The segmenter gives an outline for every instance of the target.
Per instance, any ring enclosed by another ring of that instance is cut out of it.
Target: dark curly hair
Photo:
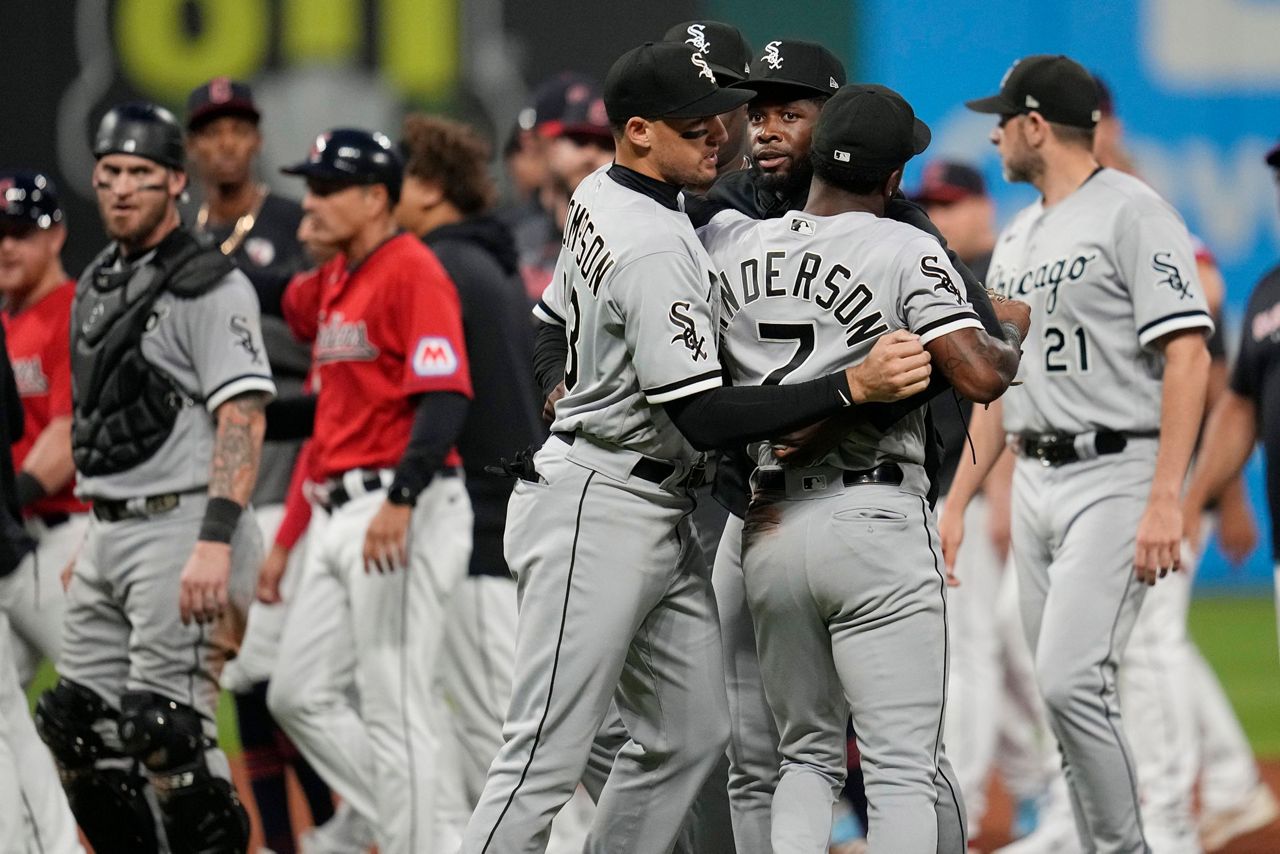
[[[408,115],[403,122],[401,148],[405,162],[405,175],[440,186],[446,198],[464,215],[469,216],[486,211],[496,200],[497,190],[489,171],[491,146],[475,129],[466,124],[441,117],[417,113]]]

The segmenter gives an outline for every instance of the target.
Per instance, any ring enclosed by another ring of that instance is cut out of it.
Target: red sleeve
[[[283,547],[291,551],[308,526],[311,514],[311,506],[304,496],[302,487],[309,473],[310,465],[310,442],[305,442],[301,448],[297,457],[285,501],[285,514],[277,531],[275,544]]]
[[[402,390],[411,395],[429,392],[453,392],[462,394],[469,398],[473,396],[467,354],[465,349],[460,301],[453,283],[436,258],[427,249],[426,254],[413,259],[418,263],[400,279],[401,297],[399,314],[406,359]]]
[[[318,321],[323,285],[327,278],[340,274],[344,259],[339,255],[319,267],[296,274],[289,282],[282,297],[282,313],[290,329],[299,340],[309,343],[314,342],[318,332]]]
[[[72,415],[73,407],[72,382],[70,360],[70,313],[75,285],[71,285],[66,301],[59,307],[65,310],[59,311],[53,319],[52,328],[48,332],[49,345],[46,349],[44,363],[49,381],[49,419]]]

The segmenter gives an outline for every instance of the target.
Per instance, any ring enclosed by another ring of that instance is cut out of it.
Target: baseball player
[[[704,182],[714,170],[725,129],[717,116],[747,101],[751,93],[720,89],[704,58],[684,44],[648,43],[623,54],[606,77],[605,100],[617,143],[617,161],[584,181],[574,196],[555,276],[535,312],[559,335],[539,336],[538,362],[542,364],[544,342],[567,345],[566,394],[556,405],[553,433],[515,487],[508,514],[506,551],[521,594],[513,694],[498,755],[464,838],[463,852],[542,852],[550,818],[568,798],[582,775],[593,737],[615,701],[632,738],[620,749],[602,794],[586,851],[668,852],[697,790],[725,747],[728,729],[713,594],[688,518],[700,457],[694,450],[778,434],[874,396],[896,397],[926,385],[927,364],[909,365],[883,347],[875,366],[844,371],[793,387],[723,388],[709,296],[716,283],[707,257],[681,209],[681,185]]]
[[[712,20],[696,20],[677,24],[669,28],[663,36],[663,41],[687,44],[704,57],[721,87],[745,82],[750,73],[754,50],[739,29],[729,24]],[[740,106],[720,117],[725,127],[727,137],[719,152],[715,179],[750,167],[747,113],[745,106]],[[687,188],[687,192],[703,195],[710,189],[711,181],[706,184]]]
[[[50,755],[37,736],[14,663],[14,639],[6,612],[0,609],[0,851],[81,852],[76,827]],[[24,530],[15,486],[14,467],[8,454],[0,455],[0,584],[6,583],[36,548],[35,540]],[[24,435],[24,407],[8,354],[4,323],[0,325],[0,411],[0,449],[8,449]],[[15,224],[8,219],[9,204],[0,220],[0,254],[14,238],[9,234]]]
[[[148,780],[155,792],[170,851],[239,852],[248,844],[249,820],[230,782],[227,759],[216,746],[218,648],[211,624],[234,598],[246,606],[262,547],[255,521],[245,510],[255,479],[264,422],[263,406],[275,391],[263,350],[253,286],[222,254],[202,247],[180,224],[176,202],[186,186],[181,129],[169,112],[152,104],[130,103],[109,110],[94,136],[94,185],[104,226],[113,241],[82,274],[72,307],[71,352],[74,399],[72,442],[80,495],[93,501],[93,512],[68,590],[59,683],[38,700],[36,725],[57,760],[73,811],[95,850],[155,852],[161,848],[144,788]]]
[[[74,465],[71,452],[71,420],[72,398],[69,343],[70,311],[75,288],[58,259],[67,234],[56,191],[48,177],[40,173],[0,171],[0,319],[6,328],[9,352],[26,416],[23,436],[13,447],[17,499],[28,529],[39,545],[17,571],[0,582],[0,608],[7,612],[14,636],[14,661],[22,684],[29,684],[43,658],[57,662],[61,639],[64,598],[58,577],[82,540],[88,523],[87,506],[73,494]]]
[[[195,230],[203,234],[249,278],[258,296],[266,353],[280,398],[298,396],[310,364],[310,350],[291,335],[281,316],[281,297],[290,278],[302,266],[303,254],[296,235],[302,214],[298,203],[272,193],[254,178],[254,163],[261,149],[260,112],[248,84],[219,76],[195,88],[188,96],[186,148],[203,200],[194,215]],[[267,712],[265,696],[284,618],[284,605],[252,602],[244,634],[235,658],[224,669],[221,682],[235,700],[239,734],[266,843],[272,850],[292,847],[293,834],[285,789],[285,767],[293,767],[317,825],[332,815],[332,798],[327,786],[291,745]],[[252,501],[264,543],[274,543],[284,512],[284,499],[301,442],[266,441]]]
[[[762,453],[742,539],[743,577],[755,627],[764,687],[780,731],[781,775],[772,803],[774,852],[825,852],[831,829],[831,805],[845,778],[845,724],[851,709],[861,751],[870,812],[871,849],[899,852],[965,851],[964,811],[941,744],[946,674],[945,582],[927,500],[929,480],[924,468],[925,414],[918,409],[885,431],[866,423],[844,428],[820,447],[815,465],[776,465]],[[884,218],[885,204],[898,188],[903,164],[928,145],[929,131],[900,96],[884,87],[855,85],[842,88],[824,108],[813,135],[814,178],[805,209],[761,224],[736,213],[721,214],[699,233],[720,271],[724,360],[735,384],[799,382],[865,355],[879,336],[899,328],[912,331],[961,394],[985,403],[1002,393],[1016,371],[1027,307],[1019,303],[1002,304],[1009,340],[991,339],[956,284],[959,279],[935,241],[912,227]],[[913,662],[908,670],[886,670],[886,656]]]
[[[1098,89],[1088,72],[1067,57],[1039,55],[1016,61],[995,96],[968,103],[976,111],[1001,116],[993,136],[1008,180],[1032,182],[1043,197],[1016,216],[998,238],[988,282],[1000,293],[1029,300],[1034,310],[1020,386],[1004,398],[1002,426],[990,412],[976,412],[971,426],[979,465],[962,465],[945,512],[964,514],[965,500],[995,458],[1002,428],[1019,457],[1015,469],[1012,536],[1024,625],[1053,732],[1058,739],[1081,844],[1089,852],[1148,851],[1140,816],[1134,763],[1121,728],[1115,677],[1147,585],[1179,566],[1183,522],[1178,499],[1203,408],[1209,358],[1204,338],[1213,328],[1197,279],[1191,241],[1177,213],[1138,179],[1098,166],[1092,152],[1092,131],[1099,117]]]
[[[314,507],[300,585],[288,616],[268,694],[271,712],[335,790],[375,828],[379,849],[390,854],[455,850],[458,830],[438,820],[436,805],[442,738],[447,725],[433,683],[454,588],[465,577],[471,548],[472,515],[455,446],[468,412],[471,387],[457,292],[434,257],[414,235],[398,233],[393,211],[401,190],[402,162],[382,133],[337,128],[318,137],[305,160],[283,171],[307,179],[303,207],[319,239],[341,250],[325,268],[310,316],[317,326],[314,349],[317,396],[309,464]],[[291,288],[285,299],[285,316],[308,301]],[[359,695],[358,708],[349,697],[353,684]]]
[[[713,211],[729,206],[753,218],[774,218],[804,206],[812,173],[809,160],[812,131],[826,100],[845,80],[844,66],[829,50],[815,43],[775,39],[753,63],[747,85],[757,92],[748,105],[753,163],[751,169],[725,176],[712,187],[707,207],[693,209],[694,224],[704,223]],[[731,715],[730,768],[728,791],[738,851],[760,850],[770,837],[770,803],[781,762],[776,751],[778,735],[761,685],[755,635],[745,599],[740,562],[741,528],[749,494],[746,479],[754,465],[737,453],[723,456],[717,468],[714,495],[731,511],[715,559],[713,576],[725,655],[725,668]],[[908,223],[942,240],[918,206],[895,197],[888,206],[888,216]],[[967,296],[992,330],[998,328],[983,289],[961,263],[952,259],[964,279]],[[917,408],[920,400],[896,405]]]
[[[1280,336],[1276,305],[1280,303],[1280,273],[1275,268],[1262,277],[1252,291],[1243,320],[1240,350],[1230,376],[1229,388],[1220,396],[1210,415],[1193,474],[1184,499],[1183,513],[1187,528],[1187,538],[1193,551],[1199,548],[1203,540],[1201,521],[1205,508],[1227,488],[1244,467],[1256,444],[1261,442],[1265,452],[1268,499],[1272,524],[1273,559],[1276,565],[1277,613],[1280,613],[1280,545],[1280,495],[1277,491],[1277,463],[1280,459],[1275,437],[1280,436],[1275,415],[1275,348]],[[1225,844],[1231,837],[1275,820],[1275,797],[1262,782],[1243,801],[1228,811],[1220,801],[1205,804],[1207,809],[1222,810],[1206,835],[1205,848],[1213,850]],[[1280,145],[1266,155],[1266,164],[1280,174]],[[1250,775],[1247,768],[1236,775],[1248,780]]]

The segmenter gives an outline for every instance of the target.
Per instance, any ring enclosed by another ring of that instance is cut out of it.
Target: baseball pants
[[[380,852],[395,854],[453,850],[458,841],[437,815],[441,744],[447,722],[435,685],[446,619],[455,589],[466,573],[471,543],[472,514],[462,478],[437,476],[418,497],[409,527],[409,566],[387,574],[365,571],[361,552],[369,524],[386,497],[384,488],[360,494],[330,512],[314,509],[300,589],[286,619],[279,656],[267,693],[272,714],[322,777],[374,827]]]
[[[462,843],[465,854],[509,854],[545,851],[551,817],[567,802],[586,770],[593,743],[614,702],[629,736],[615,756],[584,851],[614,854],[670,852],[694,797],[725,748],[728,728],[719,633],[710,578],[688,517],[692,500],[630,474],[638,455],[602,448],[581,439],[571,446],[552,437],[535,456],[540,482],[518,481],[510,501],[506,533],[506,559],[517,579],[520,599],[512,698],[503,731],[504,739]]]
[[[262,603],[255,597],[249,606],[244,633],[237,655],[224,669],[221,680],[222,687],[228,691],[241,692],[249,690],[254,684],[269,680],[275,665],[288,608],[294,599],[300,582],[306,551],[306,538],[304,534],[291,550],[285,573],[281,581],[281,602],[273,604]],[[269,550],[285,514],[285,507],[282,503],[253,508],[265,548]]]
[[[60,574],[82,543],[88,524],[88,513],[70,514],[65,523],[50,528],[38,519],[27,520],[26,526],[37,542],[37,548],[23,560],[16,571],[0,580],[0,611],[7,613],[14,642],[11,647],[13,662],[22,685],[29,685],[44,658],[57,664],[62,640],[62,625],[65,608],[65,595],[61,585]]]
[[[757,492],[744,525],[743,575],[757,637],[764,688],[780,733],[781,772],[772,803],[772,841],[774,854],[826,854],[832,823],[832,806],[846,778],[846,724],[851,711],[861,754],[869,812],[868,840],[871,850],[904,854],[964,854],[967,845],[963,801],[942,744],[948,657],[945,582],[936,527],[924,498],[890,485],[840,486],[838,477],[823,497],[789,500],[780,492]]]
[[[176,508],[151,516],[108,522],[90,518],[85,542],[79,553],[67,597],[60,675],[96,693],[110,708],[119,709],[123,691],[149,691],[193,708],[201,717],[205,736],[217,741],[216,714],[219,686],[218,677],[227,652],[213,625],[182,624],[178,607],[181,572],[195,544],[207,502],[206,494],[184,494]],[[247,607],[262,554],[259,532],[251,513],[243,514],[232,540],[230,598],[241,608]],[[206,760],[211,774],[230,780],[229,765],[220,748],[206,750]]]
[[[1201,849],[1192,803],[1198,767],[1195,688],[1191,666],[1193,647],[1186,630],[1192,579],[1188,571],[1171,573],[1147,591],[1120,666],[1118,687],[1125,729],[1136,762],[1145,836],[1153,854],[1198,854]]]
[[[721,539],[712,575],[721,628],[730,721],[728,792],[735,844],[739,854],[770,854],[772,800],[777,785],[781,758],[778,752],[779,734],[764,691],[755,630],[747,600],[742,565],[742,541],[743,519],[730,514]]]
[[[964,796],[969,829],[976,836],[986,809],[986,788],[997,745],[1004,674],[998,620],[994,605],[998,600],[1004,567],[987,532],[987,504],[981,495],[975,496],[965,511],[965,539],[959,551],[955,571],[961,585],[947,589],[951,657],[949,671],[947,713],[943,737]],[[944,499],[935,510],[941,517]]]
[[[1062,750],[1064,769],[1081,842],[1086,852],[1131,854],[1147,850],[1141,823],[1136,766],[1124,733],[1117,693],[1117,672],[1146,591],[1133,569],[1136,531],[1146,506],[1157,448],[1156,440],[1133,439],[1125,452],[1057,467],[1046,467],[1034,460],[1019,458],[1015,471],[1013,498],[1013,543],[1024,630],[1035,662],[1036,676],[1051,727]]]
[[[39,852],[43,854],[82,854],[75,821],[72,815],[53,760],[37,733],[12,658],[13,643],[6,615],[0,611],[0,852]]]

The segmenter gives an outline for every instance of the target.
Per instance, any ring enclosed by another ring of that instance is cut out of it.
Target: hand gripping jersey
[[[1022,383],[1004,396],[1004,427],[1010,432],[1081,434],[1095,430],[1153,433],[1159,429],[1163,357],[1150,346],[1163,335],[1182,329],[1201,328],[1208,334],[1214,328],[1198,281],[1192,241],[1178,213],[1143,182],[1115,170],[1101,169],[1069,196],[1047,210],[1039,200],[1019,213],[1001,233],[991,262],[988,283],[997,293],[1032,304],[1031,323],[1018,376]]]
[[[796,383],[820,377],[864,360],[880,334],[906,328],[926,343],[961,328],[982,328],[976,314],[961,292],[960,278],[935,240],[911,226],[859,211],[827,217],[793,211],[776,220],[755,221],[733,211],[721,213],[699,232],[717,270],[722,359],[735,385]],[[858,425],[823,462],[847,469],[870,468],[883,461],[924,464],[924,410],[915,410],[884,433],[869,424]]]
[[[534,313],[543,320],[565,326],[570,348],[565,380],[567,393],[557,404],[553,431],[580,432],[594,440],[665,460],[690,460],[696,455],[659,404],[723,385],[709,299],[715,282],[709,258],[695,235],[673,189],[669,198],[652,189],[653,181],[616,166],[601,168],[582,182],[571,201],[555,273]]]

